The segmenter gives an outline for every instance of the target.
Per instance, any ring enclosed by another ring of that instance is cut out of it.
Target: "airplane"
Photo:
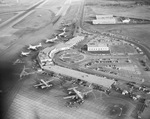
[[[37,50],[37,48],[42,47],[42,44],[40,43],[37,45],[31,45],[31,43],[27,49],[32,50]]]
[[[62,28],[58,31],[63,31],[64,32],[68,31],[66,26],[65,28],[64,26],[64,28]]]
[[[28,69],[30,68],[26,68],[24,64],[24,67],[20,74],[20,79],[22,79],[22,77],[27,76],[31,74],[35,74],[35,72],[31,72],[29,73],[24,70]]]
[[[53,84],[51,82],[54,80],[45,81],[42,79],[41,79],[39,84],[34,85],[35,88],[38,88],[39,87],[43,89],[46,88],[48,88],[53,86]]]
[[[21,55],[22,56],[26,56],[26,58],[29,54],[30,56],[31,51],[27,52],[23,52],[22,50]]]
[[[45,42],[47,43],[52,42],[53,42],[58,39],[58,36],[54,37],[56,38],[48,39],[47,38]]]
[[[82,100],[84,100],[84,97],[87,96],[88,92],[89,93],[93,91],[91,90],[85,92],[81,92],[76,89],[77,88],[79,87],[74,87],[72,88],[67,89],[69,90],[68,94],[69,92],[69,96],[64,97],[64,99],[70,99],[68,98],[74,99],[78,98]],[[73,92],[71,92],[72,89]],[[70,94],[71,94],[71,95],[70,96]]]
[[[58,35],[58,36],[62,36],[65,35],[65,32],[63,32]]]

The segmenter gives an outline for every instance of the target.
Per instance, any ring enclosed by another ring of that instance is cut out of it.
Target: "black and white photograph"
[[[150,0],[0,0],[0,119],[150,119]]]

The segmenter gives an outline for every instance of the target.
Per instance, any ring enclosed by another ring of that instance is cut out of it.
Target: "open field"
[[[3,13],[5,14],[0,14],[0,20],[1,18],[0,24],[9,19],[17,14],[18,13]]]
[[[42,27],[46,26],[46,25],[51,23],[52,17],[54,17],[54,15],[51,11],[44,9],[37,9],[36,11],[32,13],[24,19],[18,23],[13,26],[13,28],[18,29],[24,29],[29,28],[34,29],[38,29]]]

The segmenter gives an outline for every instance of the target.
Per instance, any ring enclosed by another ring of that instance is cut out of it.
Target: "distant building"
[[[113,15],[96,15],[96,20],[91,21],[94,23],[92,24],[116,24],[117,20],[116,19]]]
[[[116,19],[112,17],[113,18],[106,18],[102,19],[104,18],[95,20],[92,21],[94,25],[95,24],[116,24],[117,23]]]
[[[109,51],[109,48],[107,44],[105,44],[97,43],[99,44],[95,43],[90,43],[88,44],[87,45],[87,50],[90,51]]]

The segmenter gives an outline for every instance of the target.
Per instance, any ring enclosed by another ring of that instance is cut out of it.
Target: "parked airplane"
[[[63,31],[64,32],[68,31],[67,28],[67,26],[65,26],[65,27],[60,29],[59,31]]]
[[[21,55],[22,56],[26,56],[26,58],[29,54],[30,56],[31,51],[27,52],[23,52],[22,50]]]
[[[37,45],[31,45],[31,43],[27,49],[32,50],[37,50],[37,48],[42,47],[42,44],[40,43]]]
[[[58,36],[60,36],[60,37],[65,35],[65,32],[60,33]]]
[[[64,27],[63,29],[64,33],[66,31],[66,27]]]
[[[45,42],[47,43],[52,42],[53,42],[58,39],[58,36],[54,37],[56,38],[48,39],[47,38]]]
[[[54,80],[44,81],[42,78],[39,83],[39,84],[34,85],[35,88],[39,88],[40,86],[41,89],[48,88],[53,86],[53,84],[51,82]]]
[[[69,96],[64,97],[64,99],[68,99],[69,98],[73,99],[80,98],[82,100],[84,100],[84,97],[87,96],[88,92],[89,93],[93,91],[91,90],[85,92],[81,92],[76,89],[77,88],[79,87],[75,87],[67,89],[71,91],[69,91]],[[71,95],[70,96],[70,94],[71,94]]]
[[[36,73],[34,72],[29,72],[29,73],[24,70],[28,69],[30,68],[26,68],[24,64],[24,67],[20,74],[20,79],[22,79],[22,77],[32,74]]]

